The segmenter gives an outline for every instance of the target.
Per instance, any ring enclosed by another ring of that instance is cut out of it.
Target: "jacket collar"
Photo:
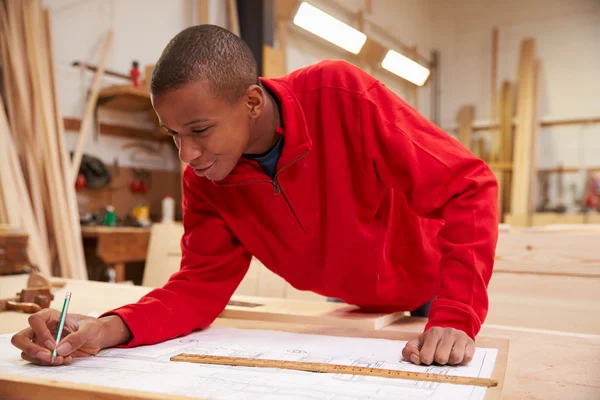
[[[276,96],[279,101],[280,111],[282,115],[283,127],[284,143],[280,159],[277,165],[277,171],[301,157],[312,147],[312,142],[308,134],[306,124],[305,117],[298,99],[294,95],[283,78],[279,78],[269,79],[260,77],[260,81],[270,92]],[[212,182],[216,185],[224,185],[246,183],[254,181],[271,181],[270,177],[264,173],[257,161],[249,159],[245,157],[241,157],[237,164],[227,177],[220,181]]]

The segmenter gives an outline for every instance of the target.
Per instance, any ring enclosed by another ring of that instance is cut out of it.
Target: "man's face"
[[[256,114],[252,102],[252,96],[243,95],[232,105],[225,100],[219,99],[209,92],[208,81],[199,81],[187,85],[177,90],[161,95],[151,97],[154,109],[158,116],[160,122],[173,137],[179,152],[180,160],[190,165],[198,176],[206,176],[209,180],[217,181],[226,177],[234,168],[247,146],[250,136],[251,127]]]

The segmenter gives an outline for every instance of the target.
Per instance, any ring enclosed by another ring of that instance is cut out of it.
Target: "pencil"
[[[52,364],[57,354],[57,348],[61,337],[65,322],[70,301],[71,297],[71,292],[66,292],[65,298],[62,309],[59,322],[57,329],[55,340],[55,347],[52,353]]]

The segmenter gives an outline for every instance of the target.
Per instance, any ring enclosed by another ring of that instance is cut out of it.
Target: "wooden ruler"
[[[235,366],[255,367],[285,369],[324,373],[359,375],[372,376],[389,378],[415,380],[486,387],[494,387],[498,385],[498,381],[485,378],[454,376],[450,375],[404,371],[354,366],[319,363],[294,361],[259,359],[237,357],[215,356],[182,353],[175,356],[171,357],[170,361]]]

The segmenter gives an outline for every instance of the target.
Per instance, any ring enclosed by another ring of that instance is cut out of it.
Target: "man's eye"
[[[171,130],[167,130],[167,131],[170,135],[175,136],[177,135],[177,132]]]
[[[191,131],[196,134],[201,134],[207,131],[210,128],[206,128],[202,129],[195,129]]]

